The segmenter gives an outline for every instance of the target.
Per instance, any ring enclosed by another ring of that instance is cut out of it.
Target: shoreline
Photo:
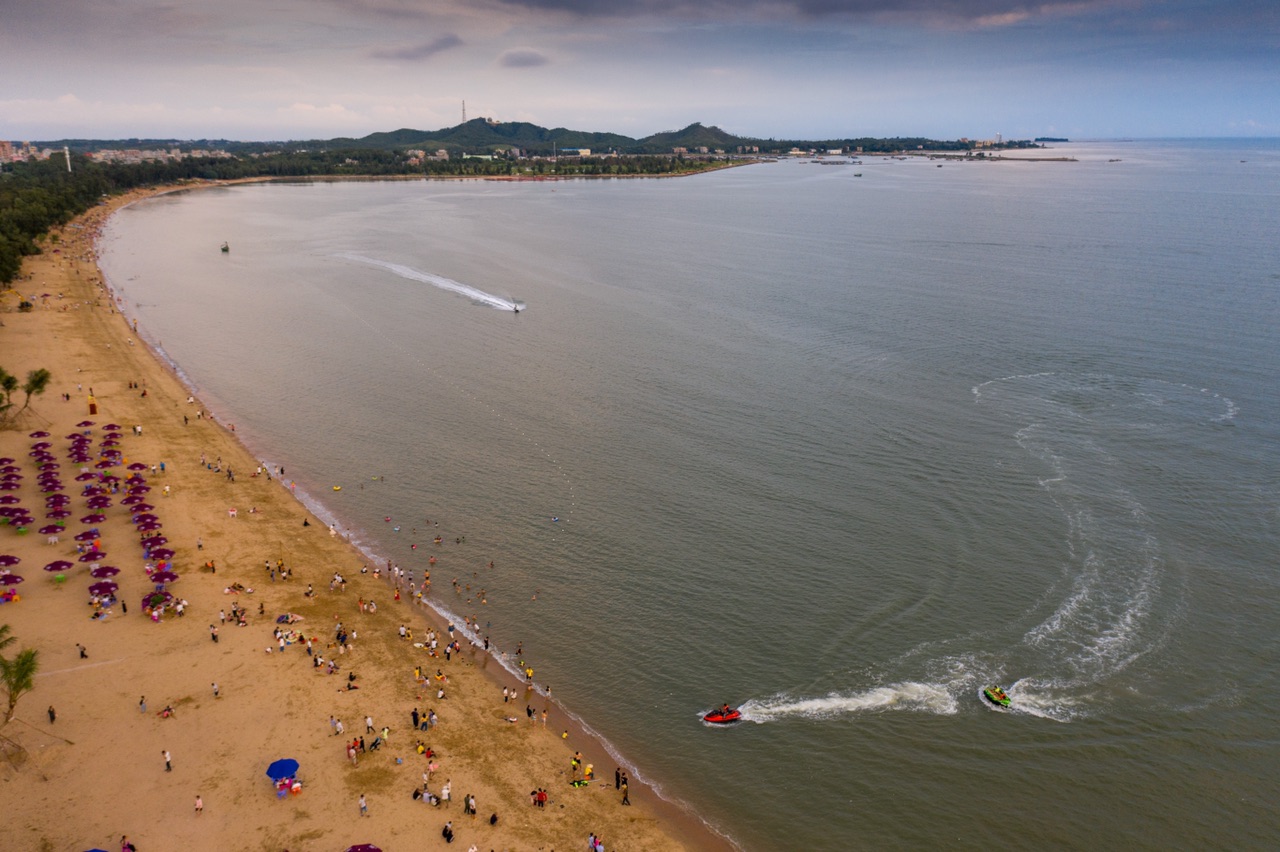
[[[249,447],[242,443],[231,428],[210,417],[210,423],[204,423],[203,418],[190,420],[191,425],[178,424],[178,416],[193,411],[181,401],[195,394],[182,373],[180,366],[173,363],[161,347],[152,348],[143,335],[138,335],[136,325],[131,329],[127,316],[119,310],[119,295],[110,288],[110,283],[97,265],[96,242],[101,230],[111,215],[129,205],[145,199],[169,193],[247,183],[267,182],[263,179],[256,178],[237,181],[206,181],[134,191],[111,199],[79,217],[59,231],[63,238],[58,244],[59,250],[29,259],[24,265],[22,280],[15,282],[18,288],[26,288],[30,283],[40,289],[41,281],[52,297],[40,299],[34,312],[36,316],[15,314],[0,329],[0,338],[16,337],[16,327],[20,325],[37,325],[30,320],[49,320],[43,325],[67,326],[71,328],[54,328],[51,335],[44,334],[50,329],[29,329],[31,339],[40,341],[53,339],[52,353],[44,342],[31,347],[15,347],[22,353],[21,364],[5,363],[6,368],[21,376],[28,369],[44,366],[52,367],[49,361],[63,361],[67,369],[54,369],[54,378],[46,395],[35,400],[20,429],[0,433],[0,445],[8,456],[24,456],[28,440],[26,433],[34,428],[50,428],[55,437],[50,439],[61,449],[60,435],[68,426],[60,421],[73,420],[83,414],[76,385],[88,383],[70,380],[83,377],[99,388],[97,397],[102,414],[94,419],[102,422],[104,417],[127,423],[138,423],[144,427],[142,436],[127,439],[125,443],[134,452],[152,458],[169,459],[170,472],[165,475],[165,483],[173,482],[177,489],[172,504],[161,506],[166,523],[170,521],[171,507],[179,509],[180,502],[188,504],[181,507],[187,523],[174,525],[191,527],[186,531],[193,534],[172,546],[179,552],[176,561],[180,571],[185,569],[184,581],[174,590],[184,596],[191,595],[193,607],[197,606],[197,596],[213,600],[211,605],[207,599],[203,608],[212,610],[229,602],[216,591],[225,580],[221,577],[216,579],[194,572],[194,566],[207,555],[219,554],[219,565],[224,566],[244,560],[246,564],[260,564],[262,553],[280,553],[285,538],[293,538],[289,545],[291,561],[330,563],[345,567],[337,569],[351,574],[350,579],[351,590],[341,597],[321,590],[316,595],[326,602],[301,600],[301,585],[295,581],[292,593],[284,593],[283,583],[257,589],[262,598],[248,600],[250,604],[266,598],[278,598],[279,605],[273,600],[272,609],[278,611],[288,610],[304,614],[304,624],[308,632],[323,628],[324,620],[316,617],[318,609],[342,607],[342,611],[334,613],[333,618],[355,618],[364,627],[365,622],[374,622],[381,633],[370,640],[362,636],[355,652],[360,658],[361,678],[370,680],[386,678],[387,682],[396,679],[388,673],[391,669],[409,666],[411,650],[402,646],[399,652],[392,651],[398,643],[398,637],[382,635],[387,629],[394,630],[389,624],[402,612],[398,604],[389,601],[380,608],[377,616],[370,619],[361,614],[350,614],[356,597],[386,599],[393,594],[393,587],[373,582],[373,578],[356,574],[358,563],[372,558],[375,554],[369,550],[362,550],[354,543],[347,543],[337,538],[323,535],[324,530],[315,526],[300,535],[301,521],[297,518],[312,514],[311,507],[291,493],[283,484],[261,480],[252,483],[249,488],[254,492],[251,505],[261,506],[261,516],[252,520],[236,520],[228,522],[237,525],[237,542],[226,541],[224,534],[216,529],[215,517],[222,516],[221,524],[226,525],[227,506],[239,501],[243,506],[246,499],[234,492],[247,490],[231,483],[222,484],[219,477],[210,477],[207,470],[201,470],[198,465],[191,464],[192,456],[183,456],[195,449],[195,445],[210,445],[210,450],[227,456],[229,465],[233,463],[241,471],[250,471],[258,462]],[[524,766],[510,766],[495,768],[494,773],[517,774],[528,778],[531,771],[535,774],[549,776],[539,785],[553,789],[557,800],[563,796],[566,801],[557,803],[563,809],[582,812],[573,822],[592,825],[610,842],[617,848],[734,848],[733,842],[720,834],[680,803],[665,800],[637,779],[631,785],[636,807],[624,810],[618,809],[612,795],[608,797],[609,808],[598,794],[607,787],[603,778],[589,791],[575,791],[568,793],[552,784],[560,784],[568,774],[567,769],[568,757],[574,748],[581,748],[589,757],[596,755],[602,776],[609,760],[614,759],[616,751],[584,721],[550,701],[539,691],[524,694],[530,706],[535,702],[549,711],[555,721],[539,733],[536,722],[523,741],[534,741],[531,747],[540,760],[534,769]],[[76,592],[66,595],[67,590],[57,586],[48,586],[39,581],[47,579],[40,576],[39,566],[35,564],[52,551],[33,544],[33,540],[29,539],[21,545],[30,557],[24,556],[24,564],[20,567],[25,569],[27,584],[19,587],[24,599],[13,607],[0,610],[0,622],[12,624],[19,646],[32,646],[41,650],[43,675],[37,680],[38,688],[21,703],[16,721],[26,722],[28,718],[39,715],[39,707],[44,679],[55,678],[61,671],[74,671],[82,675],[89,671],[89,664],[77,665],[74,660],[62,660],[65,653],[54,640],[60,631],[51,628],[50,618],[39,618],[35,621],[21,617],[36,609],[53,609],[52,620],[58,623],[69,601],[79,596]],[[509,726],[502,722],[500,716],[501,707],[489,707],[490,702],[479,698],[475,693],[494,695],[504,686],[514,691],[519,685],[514,673],[495,656],[493,660],[499,664],[496,668],[489,662],[490,655],[473,647],[449,668],[450,680],[465,682],[449,687],[460,692],[461,702],[447,702],[450,711],[463,704],[476,705],[468,708],[471,724],[499,715],[496,721],[496,733],[463,732],[462,738],[465,742],[455,743],[441,750],[445,761],[449,760],[450,752],[460,749],[465,753],[476,752],[474,756],[477,764],[493,765],[495,761],[500,765],[505,758],[511,763],[524,763],[519,760],[511,759],[509,753],[511,737],[505,734],[523,733],[526,729],[522,722]],[[536,825],[530,825],[527,816],[529,806],[525,780],[521,779],[514,787],[501,781],[490,784],[491,788],[506,788],[485,793],[480,798],[498,802],[496,813],[514,814],[510,822],[502,821],[493,829],[492,837],[483,838],[463,837],[459,830],[459,840],[465,843],[482,838],[484,844],[510,848],[578,843],[587,833],[579,827],[565,834],[558,830],[538,829]],[[327,808],[325,817],[311,820],[308,830],[312,833],[319,830],[324,833],[314,837],[334,835],[333,843],[338,843],[337,837],[341,836],[349,821],[336,813],[346,813],[344,804],[340,809]],[[308,765],[314,761],[303,760],[303,774],[309,779],[308,792],[312,796],[320,796],[323,792],[314,789],[332,781],[334,787],[341,787],[341,771],[326,767],[324,772],[309,772]],[[124,383],[118,375],[111,380],[98,376],[98,370],[122,367],[134,373],[131,384],[142,377],[138,385],[146,390],[148,397],[141,397],[135,393],[119,394],[119,386]],[[85,376],[80,367],[70,374],[70,363],[83,357],[92,346],[105,347],[109,354],[105,354],[101,362],[124,360],[124,365],[97,363],[91,370],[93,377]],[[103,535],[116,551],[124,552],[123,544],[130,532],[125,518],[114,517],[103,525]],[[109,679],[120,674],[107,671],[122,666],[129,669],[131,656],[128,651],[140,637],[122,636],[118,640],[125,654],[112,665],[93,670],[92,679]],[[414,815],[406,818],[407,828],[422,820],[422,807],[410,800],[406,792],[399,807],[393,807],[392,803],[379,803],[380,811],[412,811]],[[142,622],[142,616],[132,613],[119,618],[112,617],[103,623],[91,626],[127,630],[147,630],[151,625],[140,624],[134,629],[131,623]],[[423,698],[404,697],[404,688],[390,687],[379,691],[386,694],[378,696],[378,704],[431,703]],[[434,624],[437,631],[443,632],[444,622],[448,617],[443,611],[429,605],[425,607],[410,607],[412,611],[430,608],[431,612],[418,612],[415,620],[427,624]],[[274,669],[279,660],[263,655],[260,648],[255,655],[246,651],[246,659],[235,668],[263,669],[267,667]],[[46,779],[51,773],[64,777],[68,762],[77,763],[85,759],[67,754],[59,754],[48,760],[51,771],[41,772]],[[203,616],[197,616],[194,628],[169,622],[159,625],[159,629],[187,629],[197,633],[197,639],[201,637]],[[100,735],[118,727],[114,714],[111,719],[96,718],[93,729]],[[242,541],[239,532],[247,524],[268,524],[271,529],[262,529],[258,535],[248,535]],[[5,770],[4,781],[8,783],[29,781],[24,770]],[[236,566],[236,579],[245,582],[240,575],[254,574],[258,584],[265,585],[261,566],[256,572]],[[27,736],[17,730],[28,725],[11,725],[5,732],[31,748],[25,741],[35,734]],[[52,830],[52,827],[40,825],[34,813],[23,825],[29,831]],[[8,530],[0,530],[0,540],[6,553],[16,546]],[[256,712],[270,712],[273,700],[268,696],[258,696]],[[265,621],[260,624],[255,622],[248,632],[257,635],[257,639],[249,642],[260,642],[264,638],[261,634],[269,629]],[[227,837],[219,836],[194,841],[194,848],[207,848],[208,843],[225,841]],[[374,644],[375,663],[365,662],[362,647],[367,643]],[[307,568],[303,580],[310,580],[317,586],[324,582],[324,576],[314,574],[314,569]],[[432,826],[443,821],[448,814],[428,811],[427,824]],[[204,648],[204,653],[194,654],[201,661],[196,668],[204,665],[203,657],[208,656],[210,642],[195,646]],[[259,689],[269,691],[269,684],[265,683],[274,679],[261,677],[260,671],[256,679]],[[431,838],[438,827],[415,835],[414,843],[422,842],[422,837]],[[133,839],[139,840],[148,836],[141,829],[135,828],[128,832]],[[67,843],[89,843],[91,838],[87,835],[76,838],[66,838]],[[186,542],[197,541],[203,544],[200,555]],[[153,842],[159,838],[170,840],[180,835],[166,835],[162,833],[151,837]],[[46,745],[40,745],[40,763],[44,763],[47,756]],[[320,499],[306,495],[327,512],[331,511]],[[570,736],[564,741],[552,731],[567,730]],[[167,409],[171,417],[160,421],[158,409]],[[137,571],[122,564],[123,578]],[[67,402],[53,397],[68,392],[73,398]],[[93,797],[82,792],[74,800],[92,801]],[[168,664],[177,669],[185,664],[182,660],[175,659]],[[56,409],[59,415],[46,420],[44,414]],[[133,342],[134,335],[145,341],[143,346],[135,346]],[[557,814],[557,825],[565,823],[566,814]],[[483,790],[482,781],[478,778],[470,783]],[[121,738],[125,739],[137,733],[120,731]],[[66,746],[63,751],[74,753],[78,747]],[[394,844],[388,847],[388,841],[381,839],[380,844],[387,848],[395,848]],[[407,792],[409,786],[402,777],[399,782]],[[212,478],[219,481],[218,485],[210,486],[207,481]],[[244,826],[242,814],[236,829],[241,830]],[[571,798],[580,792],[585,794],[577,797],[579,801],[569,802]],[[104,843],[109,841],[95,835],[95,842]],[[405,757],[404,762],[411,765],[416,758]],[[386,773],[390,777],[398,773],[394,767]],[[109,384],[113,384],[111,390],[104,393],[101,389]],[[402,749],[405,739],[412,735],[406,735],[396,747]],[[192,439],[190,434],[199,429],[199,437]],[[431,660],[425,664],[435,667],[439,661]],[[61,731],[64,725],[60,716],[57,728]],[[235,740],[242,735],[238,732],[227,739]],[[212,821],[206,819],[201,825],[209,827]],[[124,323],[116,322],[115,314],[119,314]],[[304,670],[297,673],[305,679],[308,673]],[[282,848],[264,843],[263,848]],[[70,701],[69,697],[59,697],[57,701]],[[115,534],[106,529],[114,524]],[[256,551],[252,557],[248,557],[246,551]],[[133,718],[126,717],[127,721],[137,721],[135,713]],[[368,669],[370,665],[378,666],[376,671]],[[523,809],[525,819],[517,818]],[[61,294],[64,298],[53,298],[53,294]],[[319,823],[323,828],[315,829],[314,823]],[[69,257],[73,252],[81,252],[75,257]],[[480,669],[474,674],[466,669]],[[364,698],[368,693],[354,693]],[[40,794],[29,792],[22,796],[35,795]],[[108,307],[108,312],[102,312],[101,307]],[[206,526],[214,528],[202,533]],[[219,650],[216,642],[212,650]],[[399,698],[390,698],[394,694],[399,694]],[[73,582],[67,585],[75,586],[80,584]],[[373,714],[386,716],[386,712]],[[33,416],[39,418],[39,422],[33,420]],[[340,767],[346,761],[338,761]],[[144,757],[143,764],[150,762]],[[6,349],[12,351],[12,347],[7,345]],[[57,286],[60,277],[62,286]],[[68,530],[75,524],[71,521]],[[342,697],[349,698],[352,692]],[[292,517],[292,524],[286,517]],[[206,798],[214,799],[206,793]],[[412,693],[418,695],[415,688]]]

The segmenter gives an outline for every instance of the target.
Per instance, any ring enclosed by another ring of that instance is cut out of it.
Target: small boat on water
[[[987,700],[993,704],[1007,709],[1011,704],[1011,700],[1005,691],[1000,686],[991,686],[983,689],[983,695]]]
[[[221,252],[225,253],[229,253],[229,244],[224,241],[220,248]]]
[[[741,719],[742,716],[741,711],[735,708],[730,708],[727,704],[702,716],[704,722],[712,724],[727,724],[735,722]]]

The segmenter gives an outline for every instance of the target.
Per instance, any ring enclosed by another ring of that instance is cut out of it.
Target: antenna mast
[[[465,124],[467,120],[466,115],[465,98],[462,101],[462,123]]]

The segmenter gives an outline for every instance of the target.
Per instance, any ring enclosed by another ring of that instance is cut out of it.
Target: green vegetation
[[[32,649],[24,649],[11,659],[5,656],[0,656],[0,682],[6,691],[7,703],[4,719],[0,723],[1,729],[12,720],[19,700],[24,694],[34,688],[34,678],[39,666],[38,652]],[[0,650],[13,643],[14,637],[9,635],[10,629],[8,624],[0,626]]]

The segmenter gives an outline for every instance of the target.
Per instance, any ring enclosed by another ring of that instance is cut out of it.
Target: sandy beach
[[[18,556],[19,601],[0,605],[0,619],[18,640],[6,653],[27,647],[40,651],[40,673],[3,735],[22,747],[0,763],[0,806],[6,817],[4,848],[42,850],[120,849],[123,836],[143,851],[181,849],[342,850],[361,842],[392,850],[447,847],[441,830],[450,822],[458,849],[582,849],[594,831],[609,850],[705,848],[723,845],[696,821],[632,782],[627,807],[615,785],[615,763],[600,746],[568,723],[554,703],[515,680],[463,637],[460,653],[443,654],[450,632],[402,586],[398,598],[385,566],[375,565],[308,515],[273,471],[261,470],[228,427],[213,421],[116,312],[94,261],[92,241],[110,213],[147,194],[136,192],[99,206],[62,230],[43,255],[29,259],[13,289],[35,300],[36,310],[20,314],[12,291],[0,302],[0,365],[21,379],[38,367],[52,371],[51,387],[0,438],[0,456],[13,459],[22,480],[11,492],[37,519],[27,534],[0,525],[0,553]],[[167,588],[186,603],[181,617],[169,607],[157,622],[143,611],[143,596],[155,588],[122,487],[97,523],[80,522],[88,513],[80,464],[69,461],[70,436],[86,433],[99,453],[108,423],[120,425],[121,478],[138,462],[179,579]],[[78,562],[76,532],[99,529],[103,564],[118,567],[119,599],[102,619],[91,619],[89,562]],[[32,445],[50,441],[71,513],[56,540],[38,530],[50,522]],[[298,760],[301,792],[279,796],[265,770],[279,757]],[[302,618],[287,628],[313,641],[281,645],[274,632],[286,612]],[[437,798],[448,785],[452,799],[433,806],[413,797],[431,763],[438,764],[425,786]],[[575,788],[572,761],[578,750],[596,780]],[[386,727],[386,741],[349,759],[347,743],[362,736],[368,748]],[[74,562],[61,582],[43,567],[56,559]],[[439,718],[428,731],[413,729],[413,710]],[[423,645],[432,628],[439,639],[435,656]],[[534,806],[530,792],[546,789],[546,807]],[[475,796],[476,814],[464,813],[467,796]],[[233,606],[246,611],[244,627],[231,614]],[[340,627],[349,649],[334,641]]]

